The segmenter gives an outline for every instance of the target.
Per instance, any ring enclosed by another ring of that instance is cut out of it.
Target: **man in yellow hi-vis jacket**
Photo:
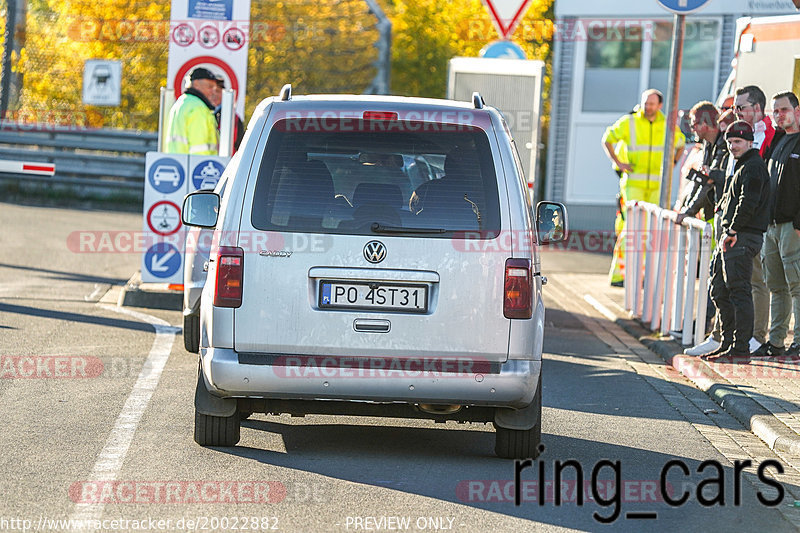
[[[218,87],[218,78],[206,68],[198,67],[190,75],[191,86],[176,101],[170,110],[165,131],[166,146],[165,151],[169,153],[184,153],[200,155],[213,155],[218,153],[218,146],[219,140],[216,120],[214,116],[214,107],[211,102]]]
[[[642,94],[641,103],[632,113],[624,115],[605,131],[602,140],[603,147],[613,166],[622,171],[620,182],[621,205],[628,201],[635,200],[658,204],[660,199],[661,167],[666,136],[666,118],[661,111],[663,104],[663,94],[655,89],[649,89]],[[624,279],[624,209],[620,209],[615,222],[615,229],[617,236],[610,276],[611,285],[621,286]],[[676,156],[681,153],[685,142],[680,129],[676,128],[675,133]]]

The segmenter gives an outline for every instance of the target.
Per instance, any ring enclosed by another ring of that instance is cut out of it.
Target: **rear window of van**
[[[494,163],[487,135],[482,129],[473,126],[404,122],[399,126],[390,122],[362,121],[357,127],[327,128],[299,127],[283,119],[272,128],[261,163],[255,190],[251,221],[255,228],[270,231],[364,235],[384,233],[433,237],[459,238],[467,231],[472,239],[478,231],[482,238],[496,238],[500,229],[500,208]]]

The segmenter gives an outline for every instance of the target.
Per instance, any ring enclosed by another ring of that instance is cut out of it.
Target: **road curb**
[[[182,310],[183,306],[183,293],[168,289],[166,284],[152,284],[142,283],[140,271],[137,271],[129,280],[122,289],[117,304],[118,306],[168,310]]]
[[[755,400],[730,383],[710,366],[698,358],[682,354],[683,347],[674,341],[654,339],[651,333],[633,320],[617,318],[615,322],[627,332],[636,338],[650,350],[658,355],[711,397],[714,401],[762,440],[772,449],[783,453],[800,454],[800,436],[782,422],[773,414]]]

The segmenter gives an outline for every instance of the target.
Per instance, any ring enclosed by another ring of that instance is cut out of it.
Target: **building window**
[[[587,40],[582,105],[582,112],[629,112],[639,101],[642,90],[653,87],[667,94],[673,27],[672,21],[661,20],[649,22],[637,31],[634,26],[624,32],[622,39],[611,32],[606,35],[613,38]],[[700,100],[714,100],[715,73],[721,29],[718,20],[693,20],[686,23],[681,83],[680,108],[687,109]],[[643,81],[647,83],[646,87],[640,86]]]
[[[686,21],[681,81],[679,107],[687,110],[700,100],[714,100],[715,70],[717,52],[720,35],[720,27],[717,21],[701,21]],[[649,79],[649,85],[662,91],[666,96],[668,88],[668,79],[671,56],[673,25],[671,21],[659,21],[655,27],[655,39],[652,46],[652,55]]]
[[[639,98],[639,81],[641,65],[642,45],[640,32],[639,38],[620,40],[587,40],[587,48],[582,110],[586,112],[619,112],[630,110]]]

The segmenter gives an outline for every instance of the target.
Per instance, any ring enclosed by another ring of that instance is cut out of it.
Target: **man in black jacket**
[[[800,109],[797,96],[790,91],[773,96],[773,110],[775,122],[778,129],[767,151],[768,167],[770,178],[770,205],[769,226],[767,230],[761,255],[766,282],[771,295],[769,340],[752,354],[766,357],[783,355],[785,341],[791,316],[793,310],[795,319],[794,341],[785,354],[793,356],[800,354]]]
[[[769,216],[769,177],[766,165],[757,150],[753,149],[753,128],[745,121],[737,121],[727,128],[725,136],[731,156],[736,159],[734,174],[726,184],[724,193],[718,208],[722,233],[713,258],[711,286],[711,296],[719,312],[722,328],[722,340],[720,348],[705,355],[708,359],[722,362],[736,362],[739,357],[750,357],[749,341],[753,334],[754,314],[751,280],[754,258],[760,251]]]
[[[716,206],[721,200],[724,190],[726,171],[729,154],[724,134],[728,126],[736,120],[732,110],[728,110],[712,121],[711,119],[717,115],[716,108],[709,102],[702,102],[695,105],[690,112],[690,121],[692,129],[703,143],[703,160],[702,173],[708,177],[704,184],[695,188],[694,194],[676,217],[676,223],[680,225],[686,216],[695,216],[702,210],[706,220],[714,218],[714,235],[719,236],[721,232],[719,226],[719,216],[715,216]],[[695,356],[702,355],[720,347],[721,343],[721,324],[717,316],[712,333],[700,343],[685,350],[685,354]],[[710,283],[707,316],[707,322],[716,316],[716,308],[710,297]]]

